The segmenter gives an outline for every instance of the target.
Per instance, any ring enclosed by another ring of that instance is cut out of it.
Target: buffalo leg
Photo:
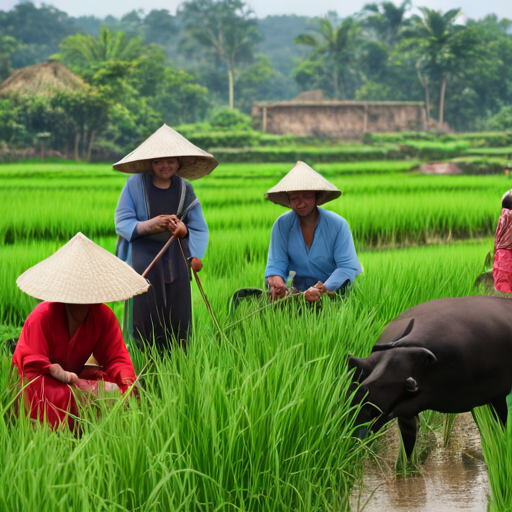
[[[403,443],[407,459],[410,459],[415,445],[417,435],[418,425],[418,416],[413,416],[409,418],[398,417],[398,423],[400,430]]]

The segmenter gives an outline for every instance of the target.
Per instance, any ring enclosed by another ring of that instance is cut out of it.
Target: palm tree
[[[336,29],[328,18],[319,19],[318,30],[321,36],[321,40],[310,34],[302,34],[295,38],[294,43],[307,45],[313,48],[312,52],[308,56],[308,58],[314,58],[319,56],[323,56],[332,74],[332,80],[335,100],[340,98],[340,83],[343,75],[349,66],[353,63],[357,48],[358,37],[360,30],[354,19],[349,17],[344,20]]]
[[[465,56],[471,49],[466,45],[460,44],[462,33],[467,30],[465,26],[454,24],[461,13],[461,9],[452,9],[444,13],[424,7],[420,9],[422,17],[415,15],[411,17],[411,29],[405,34],[410,36],[404,44],[414,46],[418,54],[418,75],[425,91],[426,100],[428,104],[428,88],[431,81],[436,80],[440,82],[439,110],[439,127],[442,127],[444,119],[444,104],[447,81],[450,75],[456,73],[460,68]]]
[[[129,38],[121,31],[115,33],[105,27],[101,27],[97,38],[87,34],[78,34],[66,37],[60,44],[60,53],[55,57],[79,71],[81,75],[92,78],[99,69],[104,67],[108,63],[116,63],[117,67],[131,67],[144,53],[143,39],[138,37]]]
[[[376,35],[381,42],[393,47],[395,46],[398,40],[399,33],[406,21],[404,17],[411,5],[411,0],[405,0],[398,6],[389,1],[383,1],[380,5],[375,3],[365,5],[362,12],[366,16],[362,23],[365,26],[374,31]]]

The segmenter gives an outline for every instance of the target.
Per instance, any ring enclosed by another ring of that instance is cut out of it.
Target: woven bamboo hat
[[[212,172],[218,164],[217,160],[210,154],[194,145],[168,125],[164,124],[138,147],[118,162],[113,165],[113,169],[127,173],[152,172],[151,161],[155,159],[171,157],[180,157],[181,164],[177,174],[185,179],[194,180],[205,176]]]
[[[60,302],[74,304],[92,304],[124,300],[147,291],[150,284],[127,264],[80,233],[49,257],[24,272],[17,280],[18,287],[27,294],[39,299],[51,302]]]
[[[273,187],[265,194],[265,198],[275,203],[288,207],[290,206],[288,193],[300,191],[312,191],[319,192],[317,200],[317,205],[321,205],[337,198],[341,195],[341,191],[338,189],[308,165],[302,161],[298,161],[295,167],[287,173],[287,174],[277,185]]]

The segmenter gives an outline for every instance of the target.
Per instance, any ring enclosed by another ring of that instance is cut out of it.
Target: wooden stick
[[[143,271],[142,277],[146,277],[147,275],[169,247],[173,241],[176,237],[173,235],[167,242],[147,268],[144,272]]]

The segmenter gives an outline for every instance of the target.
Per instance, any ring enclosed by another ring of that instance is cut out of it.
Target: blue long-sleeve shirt
[[[279,216],[272,229],[265,278],[275,275],[281,276],[286,281],[290,270],[295,271],[294,286],[303,291],[314,285],[319,281],[324,283],[325,287],[330,291],[334,291],[340,288],[347,279],[353,282],[355,278],[361,271],[350,229],[345,219],[332,212],[318,208],[320,216],[311,247],[308,249],[303,237],[298,216],[295,212],[291,211]]]
[[[143,174],[136,174],[128,179],[123,189],[116,209],[115,216],[116,233],[122,237],[117,252],[120,258],[130,264],[131,260],[131,243],[139,237],[136,230],[138,222],[149,220],[147,198],[144,187]],[[200,203],[199,202],[190,209],[183,220],[188,228],[188,243],[191,256],[202,259],[205,255],[209,239],[209,231],[203,215]],[[186,187],[184,201],[184,210],[195,197],[192,187],[189,182],[185,182]]]

